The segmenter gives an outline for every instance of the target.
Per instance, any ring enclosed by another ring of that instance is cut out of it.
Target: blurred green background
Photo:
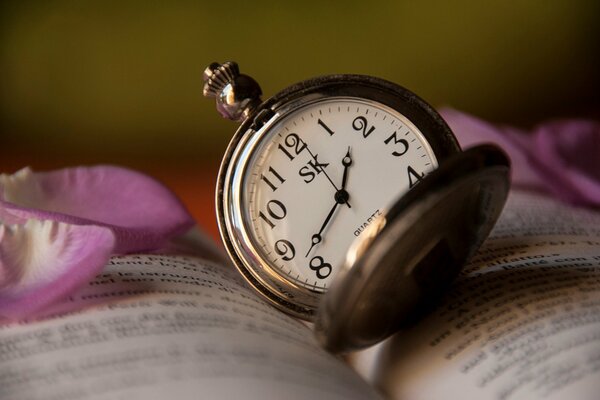
[[[237,125],[219,118],[211,101],[201,98],[203,68],[212,61],[237,60],[243,71],[258,79],[267,98],[285,86],[316,75],[331,73],[365,73],[392,80],[418,93],[435,106],[449,105],[495,121],[527,125],[547,117],[597,113],[600,96],[600,1],[567,0],[561,1],[359,1],[329,2],[310,0],[291,2],[239,1],[98,1],[3,1],[0,7],[0,157],[32,165],[40,159],[57,161],[50,164],[114,162],[146,168],[161,165],[215,165]]]

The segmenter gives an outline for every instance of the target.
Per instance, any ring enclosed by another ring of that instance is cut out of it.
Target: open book
[[[425,399],[600,399],[600,213],[567,207],[535,194],[513,192],[496,228],[437,309],[413,327],[399,333],[375,349],[343,360],[320,350],[307,324],[294,320],[261,301],[247,288],[233,266],[185,256],[137,255],[114,257],[101,275],[64,304],[80,306],[77,312],[60,313],[38,320],[0,326],[0,400],[145,399],[188,399],[207,398],[364,399],[389,398],[406,400]]]

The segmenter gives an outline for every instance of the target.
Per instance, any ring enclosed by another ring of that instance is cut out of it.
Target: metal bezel
[[[358,75],[333,75],[302,82],[285,90],[263,103],[240,127],[232,139],[225,154],[219,173],[217,184],[216,207],[220,232],[227,250],[235,265],[250,284],[270,302],[287,313],[303,319],[312,320],[323,293],[312,291],[283,278],[260,255],[250,237],[244,219],[245,214],[241,188],[248,163],[251,155],[272,126],[283,118],[310,104],[334,97],[347,98],[378,103],[404,115],[423,135],[429,144],[438,162],[461,150],[450,130],[438,114],[426,103],[411,92],[399,86],[377,78]]]

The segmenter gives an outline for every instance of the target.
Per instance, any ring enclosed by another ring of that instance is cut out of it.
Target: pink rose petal
[[[29,169],[24,169],[12,175],[0,175],[0,220],[9,223],[20,223],[28,219],[49,220],[81,225],[96,225],[108,227],[114,232],[116,240],[114,253],[122,253],[155,249],[166,243],[169,237],[185,232],[195,224],[192,217],[176,196],[156,180],[135,171],[113,166],[96,166],[65,169],[47,172],[34,173]]]
[[[481,143],[489,142],[497,144],[507,152],[512,161],[512,176],[514,185],[539,190],[548,191],[564,201],[574,204],[595,207],[600,207],[600,122],[576,120],[547,122],[536,127],[531,133],[514,128],[495,126],[479,119],[452,109],[443,109],[441,113],[457,137],[462,146],[467,147]]]
[[[115,238],[110,229],[96,226],[82,226],[50,221],[29,220],[22,225],[10,225],[0,224],[0,318],[16,319],[37,311],[62,298],[83,285],[97,275],[106,264],[114,248]]]
[[[534,158],[538,172],[548,183],[548,189],[558,197],[567,202],[584,205],[600,206],[600,124],[589,121],[573,120],[571,121],[555,121],[538,126],[532,133],[535,152]]]
[[[466,148],[485,143],[492,143],[496,144],[504,150],[511,157],[511,179],[513,184],[538,189],[546,188],[540,180],[538,174],[533,171],[527,154],[521,149],[527,145],[523,139],[528,139],[523,132],[517,129],[509,127],[497,127],[485,121],[453,109],[446,108],[440,111],[440,113],[446,121],[456,136],[462,148]]]
[[[104,267],[112,254],[139,251],[152,251],[164,246],[176,235],[186,232],[194,225],[193,219],[175,195],[152,178],[130,170],[109,166],[82,167],[34,174],[30,169],[24,169],[12,175],[0,175],[0,318],[20,318],[47,307],[90,280]]]

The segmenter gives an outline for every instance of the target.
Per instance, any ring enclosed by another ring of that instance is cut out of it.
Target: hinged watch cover
[[[509,161],[505,154],[495,146],[485,145],[469,149],[448,159],[405,194],[355,241],[349,251],[345,262],[318,308],[315,329],[317,337],[323,346],[333,352],[345,352],[365,348],[382,340],[418,318],[433,304],[489,234],[504,205],[509,189]]]

